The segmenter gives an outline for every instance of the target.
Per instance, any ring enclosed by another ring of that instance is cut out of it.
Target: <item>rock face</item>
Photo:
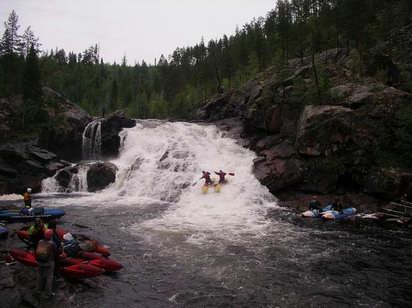
[[[56,115],[54,110],[49,110],[49,117],[62,117],[62,122],[60,126],[46,127],[41,133],[39,139],[39,145],[44,148],[57,154],[64,159],[73,162],[81,159],[82,151],[82,135],[85,128],[92,120],[91,116],[81,108],[71,102],[65,97],[49,88],[43,86],[43,99],[51,105],[55,105],[59,106],[60,113]]]
[[[29,187],[33,188],[33,192],[38,192],[41,188],[41,181],[46,178],[52,176],[60,169],[68,165],[68,163],[59,159],[55,154],[40,148],[31,143],[19,143],[17,144],[5,144],[0,146],[0,194],[9,193],[22,193]]]
[[[411,172],[408,168],[396,169],[380,166],[383,150],[397,151],[400,142],[397,138],[400,127],[397,118],[399,114],[412,103],[411,94],[387,85],[371,77],[360,77],[351,72],[351,63],[353,56],[344,49],[328,51],[316,56],[326,67],[325,72],[330,83],[326,98],[315,103],[309,94],[315,88],[310,58],[289,60],[289,77],[281,79],[273,66],[246,83],[240,90],[222,94],[214,98],[196,112],[196,119],[213,122],[233,136],[244,139],[238,141],[257,153],[258,157],[254,162],[254,171],[258,179],[274,193],[289,191],[308,193],[339,193],[346,192],[361,193],[366,192],[374,196],[389,198],[397,198],[405,193],[411,194]],[[238,125],[232,123],[237,120]]]
[[[87,173],[87,183],[89,192],[95,192],[101,190],[105,188],[110,184],[115,182],[116,176],[117,168],[114,164],[106,162],[99,162],[90,166],[90,167]]]
[[[102,120],[101,127],[101,153],[102,157],[106,158],[110,158],[115,157],[119,154],[120,143],[120,139],[119,132],[124,128],[130,128],[136,126],[136,120],[126,117],[122,112],[118,112]]]

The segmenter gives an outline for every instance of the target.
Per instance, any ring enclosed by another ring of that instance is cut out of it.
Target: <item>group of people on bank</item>
[[[51,221],[47,224],[43,222],[41,218],[36,218],[34,224],[28,228],[29,236],[29,246],[34,249],[38,266],[37,279],[35,293],[39,294],[44,290],[48,299],[55,295],[52,291],[54,277],[57,280],[62,280],[59,273],[60,263],[60,259],[67,257],[75,257],[81,249],[78,241],[74,239],[70,233],[66,233],[63,237],[63,241],[62,242],[56,230],[57,226],[56,221]]]
[[[318,200],[317,196],[313,196],[311,201],[309,203],[309,210],[316,210],[320,212],[320,213],[323,212],[323,208],[321,204]],[[330,205],[331,205],[331,210],[336,211],[340,213],[342,213],[342,212],[344,208],[340,200],[340,198],[336,197],[334,200]]]

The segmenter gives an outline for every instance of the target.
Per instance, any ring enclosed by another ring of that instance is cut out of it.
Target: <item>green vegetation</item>
[[[310,82],[311,93],[306,93],[307,98],[316,103],[327,101],[329,86],[325,70],[315,59],[314,55],[320,51],[341,47],[355,48],[359,51],[354,59],[352,70],[360,74],[366,50],[382,40],[388,40],[392,31],[408,23],[412,8],[410,0],[287,0],[277,2],[276,7],[264,18],[254,19],[230,36],[208,42],[202,41],[194,46],[178,48],[166,58],[163,54],[153,66],[142,61],[129,66],[125,56],[121,64],[109,64],[100,58],[98,46],[94,45],[81,53],[69,52],[59,48],[41,53],[39,41],[29,27],[20,37],[17,13],[13,11],[6,23],[0,47],[0,97],[12,97],[20,93],[28,100],[22,111],[22,127],[42,121],[43,115],[41,111],[43,102],[38,98],[39,84],[46,85],[63,94],[92,114],[99,115],[104,109],[106,113],[122,108],[132,116],[143,118],[186,118],[195,107],[220,90],[239,86],[270,65],[278,67],[280,78],[287,77],[287,59],[312,57],[313,75]],[[305,81],[301,80],[302,92]]]

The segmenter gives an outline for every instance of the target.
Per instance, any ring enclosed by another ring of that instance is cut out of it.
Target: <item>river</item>
[[[62,226],[74,233],[83,233],[100,240],[111,248],[112,257],[124,264],[124,269],[113,275],[105,275],[84,281],[87,286],[70,283],[65,290],[71,298],[74,307],[303,307],[329,307],[362,306],[375,307],[410,306],[412,302],[412,236],[410,230],[387,230],[378,226],[343,222],[304,221],[295,214],[277,205],[277,200],[257,181],[252,172],[254,153],[243,148],[214,126],[152,121],[142,121],[134,128],[124,130],[121,134],[122,146],[119,158],[112,161],[119,169],[115,183],[101,192],[88,194],[83,184],[78,192],[62,192],[53,178],[44,181],[44,192],[34,200],[36,206],[63,208],[67,213],[62,219]],[[203,196],[199,179],[203,170],[216,171],[220,169],[235,173],[219,194],[212,190]]]

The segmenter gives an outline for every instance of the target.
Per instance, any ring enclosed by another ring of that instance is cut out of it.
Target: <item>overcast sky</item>
[[[256,17],[265,16],[268,11],[274,8],[276,0],[110,0],[0,0],[0,18],[2,22],[6,20],[10,12],[14,9],[19,17],[20,32],[30,25],[42,44],[42,49],[63,48],[67,51],[81,52],[94,43],[100,44],[101,54],[105,62],[120,61],[125,53],[129,64],[143,60],[152,64],[162,53],[166,56],[172,53],[176,47],[191,46],[199,42],[203,36],[206,42],[211,39],[219,38],[224,34],[233,34],[237,24],[239,28]],[[2,26],[1,35],[5,31]]]

